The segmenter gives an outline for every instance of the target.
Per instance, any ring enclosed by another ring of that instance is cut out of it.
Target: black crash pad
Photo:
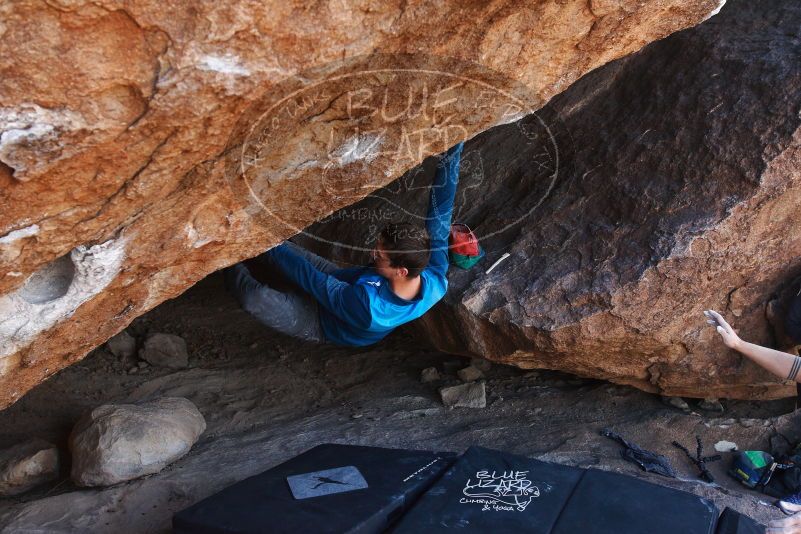
[[[381,533],[395,519],[453,463],[456,454],[328,444],[318,446],[270,470],[242,481],[176,514],[173,518],[173,530],[178,534],[315,532],[320,533]]]
[[[394,528],[395,533],[412,534],[457,530],[461,532],[499,532],[567,534],[584,533],[713,534],[718,511],[711,502],[691,494],[652,484],[632,477],[595,470],[585,470],[536,460],[478,447],[471,447],[418,501]]]
[[[462,532],[522,532],[547,534],[551,531],[569,497],[583,474],[581,469],[549,463],[478,447],[470,447],[427,493],[422,496],[397,526],[395,533],[414,534],[458,530]]]
[[[718,524],[715,533],[718,534],[765,534],[765,527],[755,521],[749,517],[741,514],[730,508],[726,507],[718,520]]]
[[[663,534],[714,534],[718,511],[713,503],[696,495],[654,484],[626,475],[592,469],[587,470],[563,510],[553,534],[593,533],[602,534],[622,533]]]

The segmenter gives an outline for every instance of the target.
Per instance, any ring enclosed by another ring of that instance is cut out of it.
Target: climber
[[[719,313],[712,310],[704,311],[708,323],[716,328],[726,346],[739,352],[744,355],[752,361],[775,375],[788,381],[801,382],[801,356],[788,353],[743,341]]]
[[[325,342],[348,346],[363,346],[376,343],[397,327],[421,316],[443,297],[447,288],[448,240],[463,143],[459,143],[438,157],[437,172],[431,189],[429,210],[425,229],[408,223],[393,223],[383,229],[371,254],[372,266],[342,269],[288,241],[260,255],[257,259],[264,264],[276,268],[304,293],[278,291],[255,279],[242,262],[225,269],[226,288],[235,296],[242,307],[264,324],[283,333],[308,341]]]

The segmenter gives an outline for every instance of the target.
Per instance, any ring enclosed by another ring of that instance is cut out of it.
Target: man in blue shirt
[[[242,307],[266,325],[283,333],[306,340],[349,346],[364,346],[378,342],[396,327],[420,317],[445,295],[447,289],[448,245],[453,207],[463,143],[459,143],[440,156],[430,198],[429,211],[425,229],[406,223],[392,224],[383,229],[372,253],[373,266],[342,269],[288,241],[259,256],[259,260],[276,267],[305,293],[299,294],[278,291],[257,281],[241,262],[225,270],[226,287],[237,299]]]

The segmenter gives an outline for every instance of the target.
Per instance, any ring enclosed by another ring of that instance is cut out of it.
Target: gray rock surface
[[[105,486],[159,472],[167,466],[187,453],[206,428],[205,420],[194,404],[185,398],[166,397],[137,404],[108,404],[96,408],[79,420],[72,432],[69,439],[73,462],[71,476],[74,482],[81,486]]]
[[[105,343],[110,352],[119,358],[128,358],[134,356],[136,353],[136,340],[124,329]]]
[[[448,407],[477,408],[486,408],[486,391],[484,382],[471,382],[467,383],[440,389],[440,394],[444,405]]]
[[[43,483],[56,479],[59,473],[59,455],[56,446],[46,441],[39,439],[34,439],[0,451],[0,496],[7,496],[21,494]]]
[[[160,333],[155,333],[149,335],[139,353],[139,357],[153,366],[173,368],[184,368],[188,366],[188,355],[186,343],[182,337],[170,334]]]

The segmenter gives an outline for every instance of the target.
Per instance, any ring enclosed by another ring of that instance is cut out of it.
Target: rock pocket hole
[[[7,179],[14,178],[15,169],[12,167],[1,161],[0,162],[0,179]]]
[[[68,253],[43,267],[31,275],[26,281],[20,291],[21,298],[30,304],[42,304],[53,301],[62,297],[66,294],[75,276],[75,267]]]

